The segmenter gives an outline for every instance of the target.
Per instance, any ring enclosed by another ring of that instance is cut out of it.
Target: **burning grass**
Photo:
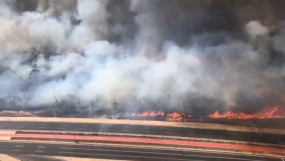
[[[281,118],[285,118],[285,111],[283,107],[279,107],[275,106],[277,107],[265,108],[261,111],[254,113],[249,114],[244,112],[237,112],[229,111],[224,113],[220,113],[216,111],[212,114],[210,114],[206,116],[194,116],[183,113],[175,112],[167,114],[161,111],[151,111],[153,112],[146,111],[143,113],[132,113],[131,116],[134,117],[159,117],[163,118],[167,121],[182,121],[188,118],[202,118],[221,119],[262,119]]]

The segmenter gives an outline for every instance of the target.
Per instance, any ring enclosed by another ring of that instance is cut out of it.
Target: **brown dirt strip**
[[[80,123],[113,124],[124,124],[133,125],[154,126],[172,127],[191,128],[203,129],[222,130],[232,131],[249,132],[269,133],[273,134],[285,134],[285,130],[280,129],[260,128],[251,127],[233,126],[217,124],[207,123],[200,123],[178,122],[156,121],[133,120],[126,120],[106,119],[102,119],[80,118],[56,118],[36,117],[0,117],[0,121],[5,121],[26,122],[52,122],[73,123]]]

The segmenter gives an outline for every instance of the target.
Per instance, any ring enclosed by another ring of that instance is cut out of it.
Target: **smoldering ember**
[[[236,0],[95,0],[1,0],[0,5],[0,108],[3,113],[12,113],[18,110],[18,114],[30,112],[30,116],[83,117],[99,117],[118,118],[161,117],[171,120],[181,120],[181,118],[235,118],[239,119],[254,118],[285,118],[285,53],[284,0],[248,0],[244,1]]]

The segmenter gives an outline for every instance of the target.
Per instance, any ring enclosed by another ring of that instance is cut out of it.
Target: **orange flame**
[[[221,118],[228,119],[258,119],[277,118],[285,118],[285,109],[281,107],[279,107],[275,106],[277,107],[266,108],[259,112],[251,114],[249,114],[242,112],[235,112],[229,111],[223,114],[222,114],[217,111],[214,113],[207,116],[202,117],[202,118],[206,118],[221,119]],[[137,116],[138,117],[154,117],[159,116],[163,117],[165,116],[165,120],[170,121],[183,121],[183,119],[189,118],[193,117],[191,115],[187,115],[183,113],[174,112],[170,114],[165,115],[165,113],[161,111],[156,112],[154,111],[150,112],[146,111],[144,113],[140,114],[132,113],[131,116],[133,117]]]
[[[173,112],[175,113],[168,114],[165,119],[168,121],[181,121],[185,118],[191,118],[192,116],[191,115],[187,115],[183,113]]]
[[[275,118],[285,118],[285,110],[282,109],[277,107],[272,107],[274,108],[267,108],[257,113],[251,114],[247,114],[242,112],[238,113],[230,111],[223,114],[220,114],[220,113],[216,111],[215,113],[208,116],[208,118],[219,118],[236,119],[251,119],[255,118],[258,119]]]
[[[141,117],[148,117],[149,115],[149,117],[164,116],[164,112],[160,111],[156,112],[154,111],[150,112],[146,111],[144,113],[140,114],[132,113],[131,116],[134,117],[136,116]]]
[[[166,120],[171,121],[182,121],[183,117],[182,115],[177,112],[173,112],[175,113],[169,114],[166,116]]]
[[[161,111],[156,112],[154,111],[150,112],[146,111],[145,112],[141,114],[137,113],[132,113],[131,116],[134,117],[152,117],[161,116],[161,117],[165,116],[165,113]],[[181,114],[177,112],[173,112],[173,113],[167,115],[165,119],[165,120],[170,121],[181,121],[184,119],[182,118],[191,117],[191,115]]]

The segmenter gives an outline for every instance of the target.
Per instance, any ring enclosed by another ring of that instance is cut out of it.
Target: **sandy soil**
[[[17,132],[13,130],[2,130],[1,129],[0,134],[14,134]],[[6,137],[2,136],[1,135],[0,140],[9,140],[12,138],[10,137]],[[0,159],[0,161],[1,161],[1,160]]]

